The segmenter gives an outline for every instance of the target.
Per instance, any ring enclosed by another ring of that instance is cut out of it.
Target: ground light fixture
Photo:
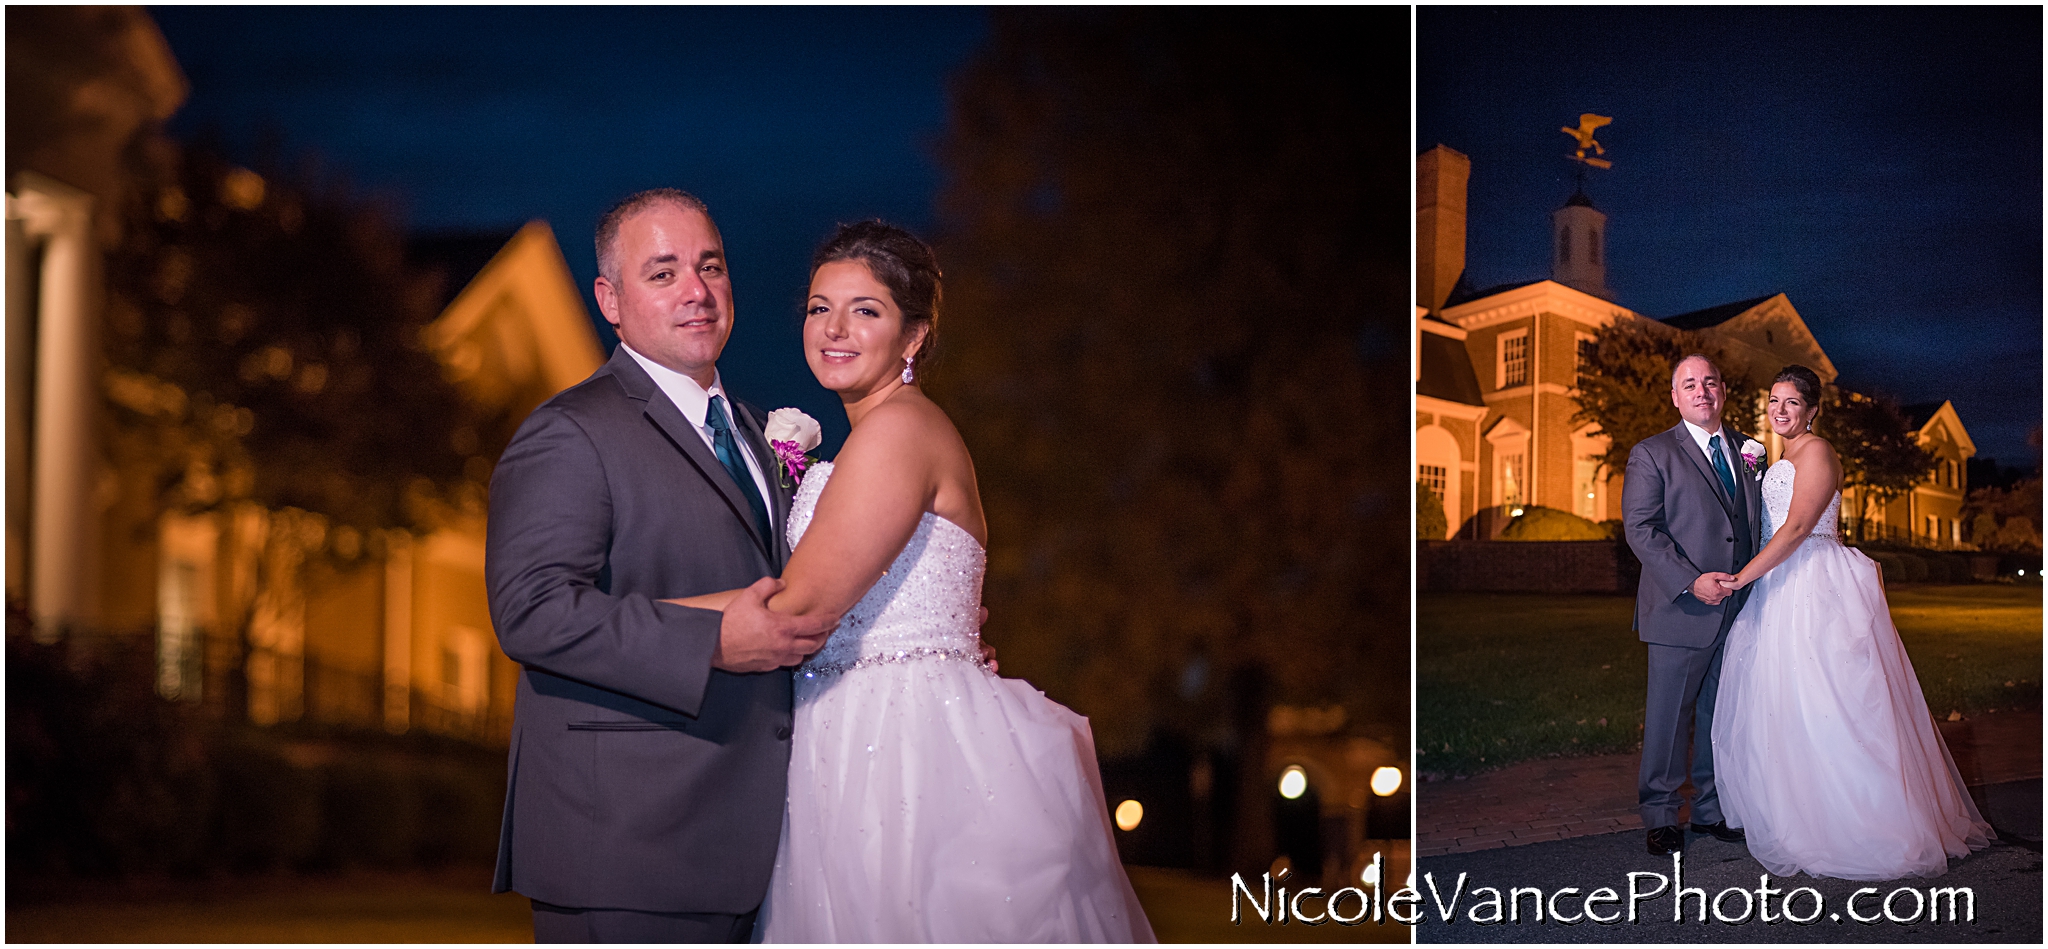
[[[1401,786],[1403,777],[1399,768],[1392,766],[1381,766],[1374,771],[1370,780],[1371,790],[1378,796],[1385,797],[1394,794]]]
[[[1133,831],[1141,822],[1143,818],[1143,807],[1141,803],[1133,799],[1128,799],[1121,802],[1115,810],[1114,818],[1117,825],[1123,831]]]
[[[1303,768],[1297,765],[1291,765],[1282,772],[1279,783],[1279,790],[1282,797],[1291,800],[1298,799],[1306,792],[1308,784],[1307,776]]]

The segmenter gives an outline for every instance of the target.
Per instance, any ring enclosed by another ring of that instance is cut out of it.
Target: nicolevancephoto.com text
[[[1345,887],[1326,894],[1319,886],[1288,890],[1286,875],[1262,874],[1260,891],[1254,892],[1240,874],[1232,874],[1231,922],[1241,926],[1253,919],[1268,925],[1358,925],[1367,922],[1413,925],[1429,921],[1482,925],[1637,925],[1656,922],[1738,925],[1821,924],[1974,926],[1978,918],[1977,892],[1970,886],[1862,886],[1836,902],[1812,885],[1774,884],[1769,873],[1761,874],[1755,888],[1732,886],[1714,890],[1685,884],[1683,853],[1673,853],[1670,872],[1628,871],[1620,885],[1578,886],[1483,885],[1465,872],[1441,882],[1433,872],[1423,873],[1421,890],[1408,885],[1382,897],[1379,887]]]

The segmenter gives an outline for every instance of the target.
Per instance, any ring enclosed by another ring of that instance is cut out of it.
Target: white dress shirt
[[[772,520],[773,514],[773,496],[765,479],[762,466],[748,447],[748,440],[741,437],[731,396],[723,390],[721,378],[714,372],[714,383],[708,391],[691,378],[660,365],[640,354],[622,341],[619,345],[644,369],[698,433],[706,445],[715,451],[713,431],[706,422],[711,395],[721,396],[726,406],[727,420],[732,429],[736,443]]]

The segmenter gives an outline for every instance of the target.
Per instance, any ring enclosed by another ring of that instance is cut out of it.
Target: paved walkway
[[[1418,858],[1463,853],[1642,828],[1635,805],[1639,755],[1627,754],[1529,761],[1466,779],[1431,782],[1420,788],[1415,846]],[[2036,713],[1991,713],[1963,721],[1938,723],[1965,782],[1973,787],[2042,778],[2042,714]]]

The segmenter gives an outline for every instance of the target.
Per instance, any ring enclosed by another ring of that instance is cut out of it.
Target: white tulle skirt
[[[856,668],[835,677],[798,681],[788,802],[780,848],[755,935],[764,942],[1150,942],[1154,936],[1118,859],[1087,721],[1019,680],[998,678],[971,661],[931,658]]]
[[[1759,581],[1728,633],[1712,731],[1716,781],[1727,822],[1746,830],[1748,851],[1775,875],[1807,874],[1855,881],[1942,875],[1949,859],[1986,846],[1992,830],[1978,812],[1932,719],[1917,679],[1890,616],[1875,564],[1860,552],[1840,545],[1832,537],[1813,537]]]

